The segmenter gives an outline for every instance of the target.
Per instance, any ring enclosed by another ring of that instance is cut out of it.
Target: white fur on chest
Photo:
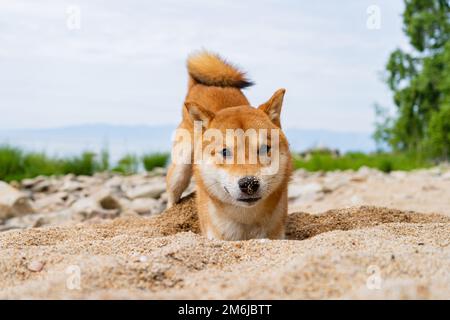
[[[281,214],[281,206],[278,204],[273,213],[271,214],[269,219],[262,218],[258,213],[257,208],[252,208],[246,209],[230,206],[222,212],[218,212],[219,209],[209,200],[208,207],[208,214],[210,218],[210,221],[214,228],[206,230],[206,236],[210,239],[221,239],[234,240],[257,239],[267,238],[271,228],[273,227],[272,221]],[[213,229],[217,230],[221,234],[215,234]]]

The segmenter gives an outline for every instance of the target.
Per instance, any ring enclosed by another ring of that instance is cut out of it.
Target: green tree
[[[448,155],[450,154],[450,105],[447,105],[440,110],[440,111],[433,114],[430,120],[429,129],[429,136],[427,140],[429,150],[434,156],[439,158],[443,160],[447,160],[449,159]]]
[[[413,49],[408,52],[398,49],[392,52],[386,66],[387,74],[387,84],[394,94],[394,102],[397,107],[396,115],[390,118],[381,109],[377,110],[378,120],[374,136],[377,142],[383,141],[389,144],[394,150],[425,153],[434,158],[448,159],[450,155],[449,117],[450,95],[450,0],[405,0],[405,10],[403,14],[404,30]]]

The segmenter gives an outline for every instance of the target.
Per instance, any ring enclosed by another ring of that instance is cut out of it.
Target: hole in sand
[[[450,217],[443,216],[438,214],[423,214],[410,211],[403,211],[379,207],[367,206],[362,206],[343,209],[338,209],[330,210],[321,214],[293,213],[288,216],[286,231],[287,238],[293,240],[303,240],[317,235],[326,232],[337,230],[347,230],[365,228],[387,223],[423,223],[450,222]],[[180,203],[169,209],[159,216],[154,217],[154,221],[162,235],[171,235],[179,232],[190,231],[196,233],[200,232],[195,203],[195,194],[190,194],[182,199]]]

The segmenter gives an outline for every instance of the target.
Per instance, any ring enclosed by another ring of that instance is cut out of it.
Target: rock
[[[43,210],[48,211],[52,211],[56,210],[65,206],[65,200],[67,200],[69,196],[67,192],[58,192],[53,194],[47,195],[34,201],[34,207],[37,211],[41,211]]]
[[[71,205],[79,199],[79,196],[74,196],[73,194],[69,194],[67,200],[65,200],[66,208],[70,207]]]
[[[111,209],[113,210],[103,210],[94,212],[94,216],[97,217],[104,219],[112,219],[118,217],[120,213],[120,211],[116,209]]]
[[[134,176],[129,176],[125,177],[123,182],[121,186],[124,190],[128,191],[136,187],[138,187],[150,184],[149,179],[146,178],[140,175],[132,175]]]
[[[30,189],[35,185],[45,180],[46,178],[43,176],[38,176],[38,177],[30,179],[23,179],[21,182],[21,186],[26,189]]]
[[[94,178],[92,176],[80,175],[76,177],[76,180],[83,183],[90,183],[92,182]]]
[[[291,200],[299,197],[304,198],[308,198],[312,195],[314,195],[321,192],[323,188],[321,184],[317,183],[307,183],[309,184],[299,185],[290,185],[288,189],[288,198]]]
[[[72,217],[76,220],[82,221],[88,219],[95,217],[106,218],[113,218],[119,215],[120,210],[116,206],[116,200],[111,200],[113,199],[108,197],[104,198],[86,197],[75,201],[71,207],[72,213]]]
[[[51,179],[45,179],[35,184],[31,187],[31,190],[34,192],[46,192],[51,190],[52,188],[52,184],[50,180]]]
[[[330,174],[325,177],[324,181],[323,192],[328,193],[332,192],[340,188],[345,185],[349,182],[349,178],[346,176],[342,174],[338,174],[330,175]]]
[[[130,199],[145,198],[153,198],[155,199],[159,197],[165,190],[165,184],[161,184],[157,183],[159,184],[154,184],[139,186],[131,189],[126,192],[126,196]]]
[[[147,214],[160,213],[158,212],[161,206],[159,202],[159,201],[156,200],[152,198],[139,198],[131,201],[130,206],[129,204],[129,209],[138,213],[139,214]]]
[[[76,175],[71,173],[68,174],[63,177],[63,181],[65,182],[67,181],[71,181],[76,180]]]
[[[139,261],[143,263],[148,262],[148,257],[146,256],[140,256],[139,259]]]
[[[93,197],[101,208],[103,209],[110,210],[116,209],[120,210],[121,206],[119,201],[109,190],[105,189],[103,189],[103,190],[93,195]]]
[[[155,210],[151,213],[154,214],[159,214],[163,212],[167,207],[167,200],[163,200],[159,199],[158,202],[158,206],[154,207]]]
[[[357,171],[358,174],[360,175],[367,176],[373,173],[373,172],[377,170],[375,170],[366,166],[361,166]]]
[[[103,181],[107,180],[108,179],[113,175],[112,173],[107,171],[102,171],[104,172],[98,172],[94,173],[93,177],[97,178]]]
[[[4,182],[0,181],[0,219],[5,219],[10,217],[19,216],[31,213],[35,212],[34,211],[27,196],[23,193]]]
[[[367,181],[367,177],[359,176],[354,176],[350,178],[350,181],[353,182],[359,182],[357,183],[365,182]]]
[[[323,198],[324,190],[322,185],[314,182],[315,183],[302,184],[294,185],[290,185],[288,189],[288,195],[289,205],[294,206],[303,204],[310,201],[317,201]]]
[[[309,172],[304,169],[298,169],[293,172],[293,179],[297,179],[297,178],[301,180],[308,178],[310,176],[310,172]]]
[[[433,167],[435,168],[431,168],[428,170],[431,175],[436,176],[441,176],[443,172],[442,168],[438,167]]]
[[[121,206],[117,199],[112,196],[108,196],[101,198],[98,203],[101,207],[102,208],[108,210],[121,209]]]
[[[425,185],[420,188],[424,191],[435,191],[440,189],[433,185]]]
[[[16,229],[15,227],[7,226],[9,225],[4,225],[0,224],[0,232],[11,230]]]
[[[14,188],[19,189],[21,188],[21,185],[18,181],[14,180],[12,181],[11,182],[10,180],[9,185]]]
[[[83,189],[83,184],[77,181],[67,180],[68,181],[64,181],[63,185],[61,186],[61,190],[66,192],[70,192],[79,191]]]
[[[165,176],[167,171],[167,169],[162,167],[155,167],[154,169],[147,173],[147,174],[149,177],[160,176]]]
[[[78,213],[82,213],[86,215],[90,214],[93,210],[99,209],[98,202],[97,204],[96,200],[91,197],[84,197],[86,198],[81,198],[73,203],[71,207],[71,209]]]
[[[119,198],[119,202],[122,208],[129,208],[131,204],[131,200],[130,200],[127,198]]]
[[[44,263],[40,261],[36,260],[32,260],[27,266],[28,270],[32,271],[33,272],[39,272],[43,269],[44,265]]]
[[[390,171],[390,176],[394,178],[402,180],[406,178],[407,174],[406,172],[402,171],[392,171],[391,173]]]
[[[368,178],[373,175],[376,170],[374,170],[368,167],[364,166],[361,166],[350,179],[350,181],[355,182],[363,182],[367,181]]]
[[[108,188],[120,188],[120,187],[123,183],[123,178],[120,176],[113,176],[113,177],[107,180],[104,185]]]
[[[132,210],[127,209],[121,213],[121,216],[126,217],[136,217],[140,215],[136,212]]]
[[[350,181],[355,182],[365,182],[367,180],[367,176],[359,175],[360,174],[356,175],[350,178]]]
[[[445,172],[442,176],[442,179],[445,180],[450,180],[450,171]]]
[[[159,199],[161,202],[166,203],[167,203],[168,199],[168,194],[169,193],[165,192],[163,193],[162,193]],[[185,194],[185,192],[183,192],[182,197],[183,197],[187,196]],[[194,191],[187,193],[189,194],[195,191],[194,189]]]
[[[353,206],[360,205],[364,202],[363,201],[359,196],[356,195],[354,195],[350,198],[350,202]]]
[[[37,213],[8,219],[3,226],[3,230],[14,229],[19,229],[39,227],[47,225],[59,225],[68,223],[73,222],[72,216],[72,212],[67,209],[59,211],[46,213]]]

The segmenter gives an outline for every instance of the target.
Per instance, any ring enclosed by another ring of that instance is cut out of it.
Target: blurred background
[[[199,0],[177,1],[122,1],[0,0],[0,180],[11,180],[43,174],[66,173],[91,174],[96,171],[112,169],[126,174],[165,165],[171,144],[171,135],[181,117],[181,106],[186,92],[187,78],[185,61],[188,54],[202,48],[217,52],[242,67],[256,84],[244,91],[254,106],[267,100],[277,88],[287,88],[282,120],[296,158],[296,167],[311,170],[356,169],[364,165],[387,171],[398,169],[406,170],[447,161],[450,154],[450,25],[448,0],[398,0],[368,1],[362,0],[309,2],[305,1],[213,1]]]

